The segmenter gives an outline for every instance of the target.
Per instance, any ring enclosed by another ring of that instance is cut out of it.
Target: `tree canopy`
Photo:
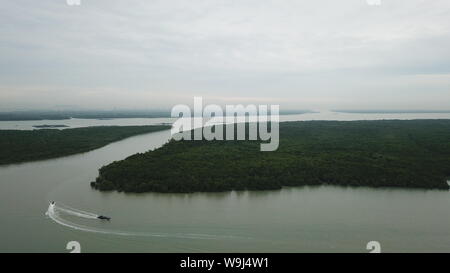
[[[133,155],[123,160],[114,162],[100,169],[98,178],[90,186],[100,190],[114,190],[128,192],[200,192],[242,190],[261,190],[278,189],[284,186],[314,185],[327,184],[351,186],[396,187],[408,187],[442,189],[448,189],[447,180],[450,175],[450,120],[382,120],[378,121],[326,121],[286,122],[280,123],[280,141],[279,150],[272,152],[260,152],[259,141],[171,141],[159,149]]]

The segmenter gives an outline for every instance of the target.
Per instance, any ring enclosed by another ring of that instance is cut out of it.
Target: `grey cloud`
[[[364,107],[382,109],[384,101],[389,100],[389,108],[395,107],[446,108],[441,101],[450,100],[448,77],[433,77],[437,75],[449,75],[450,59],[450,3],[446,0],[421,1],[385,0],[377,7],[367,5],[365,0],[334,1],[330,0],[309,1],[229,0],[155,1],[83,0],[80,7],[67,6],[64,0],[34,0],[3,1],[0,13],[0,90],[14,90],[1,94],[0,106],[35,107],[37,96],[55,104],[84,103],[76,98],[82,96],[93,107],[137,107],[170,106],[198,95],[224,101],[237,99],[263,101],[271,100],[291,108],[356,108]],[[114,99],[101,100],[111,89]],[[423,80],[425,74],[430,75],[435,81]],[[365,100],[369,95],[373,99],[370,103]],[[416,101],[422,101],[425,105],[417,105]]]

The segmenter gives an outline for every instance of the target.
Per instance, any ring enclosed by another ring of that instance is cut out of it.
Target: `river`
[[[166,194],[149,193],[143,194],[106,193],[92,190],[88,184],[97,176],[99,167],[133,154],[160,147],[170,138],[169,130],[129,138],[90,152],[56,159],[0,167],[0,252],[68,252],[65,245],[70,241],[79,241],[82,252],[368,252],[365,245],[370,241],[379,241],[382,252],[450,252],[450,193],[446,191],[407,189],[382,189],[337,187],[331,186],[286,188],[274,191],[246,191],[218,193]],[[282,116],[281,121],[322,119],[335,120],[441,118],[450,118],[450,114],[361,114],[317,113],[301,115]],[[111,222],[64,215],[65,225],[60,225],[44,214],[51,199],[58,204],[113,217]],[[133,125],[166,123],[171,119],[118,119],[114,120],[72,120],[71,127],[79,127],[97,125]],[[32,129],[33,124],[67,124],[62,121],[0,122],[0,129]]]

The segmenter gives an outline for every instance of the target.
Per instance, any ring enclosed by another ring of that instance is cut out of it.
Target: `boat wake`
[[[69,207],[64,205],[58,205],[51,203],[48,208],[46,215],[52,220],[56,223],[69,228],[80,231],[95,233],[114,235],[123,236],[156,237],[168,237],[190,239],[218,239],[231,238],[235,236],[210,235],[204,234],[180,233],[158,233],[136,232],[131,232],[116,230],[112,230],[87,226],[78,224],[70,221],[64,218],[65,215],[77,216],[77,217],[89,219],[98,219],[99,215],[89,212],[87,212]]]
[[[57,205],[59,206],[54,205],[54,210],[59,211],[57,212],[65,213],[69,215],[77,216],[82,218],[91,219],[98,219],[99,215],[93,213],[87,212],[69,207],[65,205]]]

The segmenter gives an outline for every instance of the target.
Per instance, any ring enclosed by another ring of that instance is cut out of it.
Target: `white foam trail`
[[[65,208],[61,206],[54,206],[54,207],[56,211],[60,211],[65,213],[83,218],[92,219],[96,219],[100,216],[98,215],[93,213],[87,212],[80,210],[68,207],[69,206],[64,206],[67,208]]]
[[[88,214],[93,216],[97,216],[98,215],[90,212],[88,212],[77,209],[71,207],[61,203],[57,203],[60,204],[60,207],[64,207],[73,211],[76,211],[81,213]]]
[[[52,219],[55,222],[66,227],[73,229],[82,231],[99,233],[108,234],[123,235],[127,235],[129,234],[113,232],[105,230],[97,229],[84,226],[73,223],[60,217],[59,213],[52,208],[51,208],[51,204],[46,214],[50,217],[48,218]]]
[[[87,232],[104,234],[124,236],[156,237],[171,237],[189,239],[212,239],[229,238],[234,236],[207,235],[205,234],[187,234],[177,233],[173,234],[159,233],[147,233],[131,232],[112,230],[103,229],[91,227],[86,226],[77,224],[62,218],[60,212],[84,218],[93,219],[97,219],[96,214],[80,211],[82,210],[64,208],[50,204],[46,213],[47,216],[55,222],[63,226],[76,230]]]

